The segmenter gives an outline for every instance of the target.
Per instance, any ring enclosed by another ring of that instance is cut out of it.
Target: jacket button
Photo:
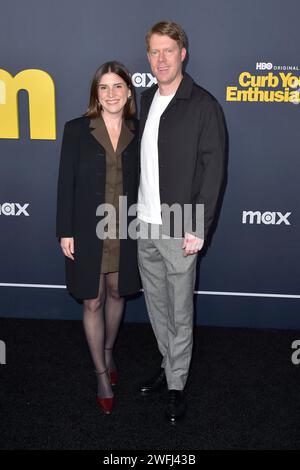
[[[96,192],[96,195],[100,196],[104,194],[101,192]]]

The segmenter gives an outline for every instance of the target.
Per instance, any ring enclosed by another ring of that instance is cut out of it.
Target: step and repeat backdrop
[[[87,107],[91,77],[98,66],[107,60],[118,59],[130,69],[138,101],[140,93],[155,82],[146,57],[144,36],[148,28],[158,20],[169,19],[180,22],[189,37],[189,56],[186,69],[193,78],[217,98],[224,110],[228,132],[228,174],[220,215],[210,245],[202,256],[195,293],[198,324],[213,325],[285,328],[300,328],[299,220],[300,206],[300,147],[299,140],[300,108],[300,64],[299,27],[300,3],[296,0],[254,0],[250,2],[235,0],[189,0],[185,2],[174,0],[156,1],[137,0],[106,2],[99,0],[26,0],[2,2],[0,23],[0,317],[18,317],[80,319],[82,305],[69,296],[64,285],[64,262],[55,233],[56,190],[62,131],[65,122],[84,113]],[[125,321],[148,321],[142,293],[127,302]]]

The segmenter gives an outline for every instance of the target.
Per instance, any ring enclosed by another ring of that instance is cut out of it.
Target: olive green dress
[[[119,272],[120,243],[119,236],[119,196],[123,195],[122,154],[133,138],[133,134],[130,130],[130,122],[126,123],[123,120],[121,131],[116,150],[116,152],[113,147],[104,121],[102,117],[91,120],[91,126],[95,128],[93,134],[101,145],[105,150],[106,166],[106,176],[105,199],[105,203],[113,205],[116,211],[116,239],[107,238],[103,240],[103,244],[101,268],[101,273]]]

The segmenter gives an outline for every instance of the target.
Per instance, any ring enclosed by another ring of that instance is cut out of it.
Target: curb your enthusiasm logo
[[[242,71],[238,77],[238,85],[231,85],[226,87],[226,101],[233,102],[255,102],[278,103],[287,103],[300,104],[300,76],[296,75],[298,67],[293,66],[273,67],[272,63],[256,63],[257,74],[246,71]]]

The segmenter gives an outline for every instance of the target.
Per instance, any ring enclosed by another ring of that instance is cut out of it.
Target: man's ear
[[[185,60],[187,52],[186,48],[183,47],[181,50],[181,61],[183,62]]]

